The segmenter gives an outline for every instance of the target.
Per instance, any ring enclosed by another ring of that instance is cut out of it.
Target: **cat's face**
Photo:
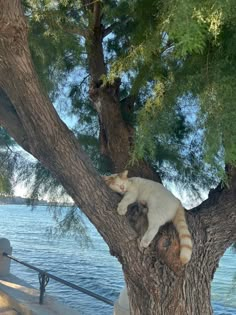
[[[127,178],[128,171],[124,171],[124,172],[116,174],[113,174],[109,176],[103,176],[103,178],[108,186],[114,191],[120,193],[120,194],[124,194],[127,190],[128,184],[128,176]]]

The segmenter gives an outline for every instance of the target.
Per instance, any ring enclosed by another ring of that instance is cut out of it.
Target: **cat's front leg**
[[[150,244],[153,239],[157,233],[158,232],[154,229],[151,230],[150,228],[144,235],[142,239],[141,238],[140,247],[142,249],[147,248]]]
[[[125,215],[127,211],[128,205],[124,203],[122,203],[122,201],[118,204],[117,211],[119,215]]]
[[[117,211],[119,215],[125,215],[127,211],[129,205],[134,202],[136,201],[136,196],[135,194],[127,193],[123,198],[119,204],[118,205]]]
[[[148,247],[158,232],[158,231],[160,227],[160,225],[158,224],[152,225],[154,224],[150,224],[147,230],[143,236],[140,243],[140,248],[143,249]]]
[[[133,199],[129,198],[131,197],[127,198],[124,197],[118,205],[117,211],[119,215],[125,215],[127,211],[129,205],[134,202]]]

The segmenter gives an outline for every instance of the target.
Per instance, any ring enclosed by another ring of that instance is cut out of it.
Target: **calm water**
[[[0,237],[4,237],[9,239],[13,248],[13,255],[22,260],[53,273],[58,276],[106,297],[112,300],[115,300],[124,284],[121,267],[115,258],[110,256],[108,248],[93,226],[89,225],[89,232],[93,242],[93,247],[87,249],[83,249],[78,245],[77,241],[71,238],[57,239],[49,239],[45,229],[51,227],[55,224],[50,214],[45,207],[38,207],[32,212],[30,208],[25,206],[7,205],[5,206],[0,206]],[[212,294],[214,314],[221,315],[236,315],[236,255],[232,251],[228,250],[220,262],[220,266],[216,272],[212,287]],[[81,315],[112,315],[112,307],[105,304],[76,291],[51,280],[50,281],[47,287],[47,293],[54,295],[61,301],[80,311]],[[32,285],[38,288],[38,283],[37,274],[33,271],[12,261],[11,270],[12,273],[24,279]]]

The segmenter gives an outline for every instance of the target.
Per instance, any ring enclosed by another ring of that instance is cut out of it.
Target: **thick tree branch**
[[[111,34],[115,27],[118,23],[119,22],[115,22],[103,30],[102,35],[103,39],[110,34]]]
[[[113,23],[103,30],[103,38],[104,38],[113,32],[116,27],[122,23],[122,24],[126,24],[133,19],[131,17],[127,17],[126,19],[122,21],[116,22]]]
[[[235,185],[235,181],[231,181],[230,187],[223,187],[223,184],[219,184],[216,188],[209,193],[209,198],[197,207],[191,210],[191,213],[194,219],[194,221],[198,222],[201,227],[200,231],[195,231],[197,236],[199,233],[202,237],[204,234],[204,241],[206,248],[206,255],[211,262],[210,256],[214,256],[217,261],[224,253],[227,248],[236,242],[236,205],[235,201],[236,197]],[[233,167],[233,173],[235,170]]]
[[[88,31],[89,35],[86,39],[86,46],[88,58],[88,66],[91,77],[90,89],[89,94],[95,108],[99,116],[100,128],[100,147],[103,154],[110,158],[112,167],[110,171],[115,172],[123,170],[127,167],[130,157],[129,153],[132,149],[134,132],[133,128],[127,125],[122,116],[120,107],[119,92],[120,80],[119,78],[111,84],[102,85],[101,77],[107,73],[105,63],[102,44],[103,36],[103,26],[101,23],[101,13],[99,8],[95,9],[97,10],[91,11],[95,14],[94,18],[97,22],[95,28],[92,20],[89,26]],[[140,161],[139,165],[131,166],[129,168],[131,176],[139,176],[160,181],[159,175],[144,161]],[[101,6],[98,2],[95,4]]]
[[[106,74],[107,70],[106,70],[103,51],[102,42],[102,32],[103,26],[101,25],[101,21],[100,2],[95,2],[93,6],[93,18],[89,23],[88,30],[86,38],[86,47],[88,58],[89,73],[90,73],[93,84],[95,83],[96,84],[101,80],[101,76]]]
[[[101,3],[102,2],[99,1],[95,2],[93,7],[94,23],[94,29],[99,28],[100,28],[101,24]]]

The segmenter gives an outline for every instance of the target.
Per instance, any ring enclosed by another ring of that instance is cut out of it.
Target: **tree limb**
[[[208,199],[198,206],[190,211],[190,212],[194,219],[199,223],[201,227],[201,231],[195,231],[196,235],[202,232],[202,235],[205,235],[204,240],[205,245],[209,250],[206,251],[206,256],[210,255],[214,255],[216,260],[220,258],[224,253],[226,249],[236,242],[236,205],[235,201],[236,197],[235,182],[235,176],[229,187],[224,187],[222,183],[218,185],[215,189],[210,191]],[[232,170],[235,175],[235,168],[232,168]]]
[[[101,24],[101,5],[100,1],[96,1],[94,4],[93,8],[94,20],[94,29],[99,28],[100,28]]]
[[[110,32],[111,34],[114,28],[118,23],[116,22],[112,24],[108,27],[104,29],[102,33],[102,37],[104,38],[110,34]]]
[[[125,24],[132,20],[132,18],[131,17],[127,17],[124,21],[115,22],[113,23],[109,26],[103,30],[103,38],[104,38],[113,32],[113,30],[117,27],[115,26],[122,24],[120,23]]]

